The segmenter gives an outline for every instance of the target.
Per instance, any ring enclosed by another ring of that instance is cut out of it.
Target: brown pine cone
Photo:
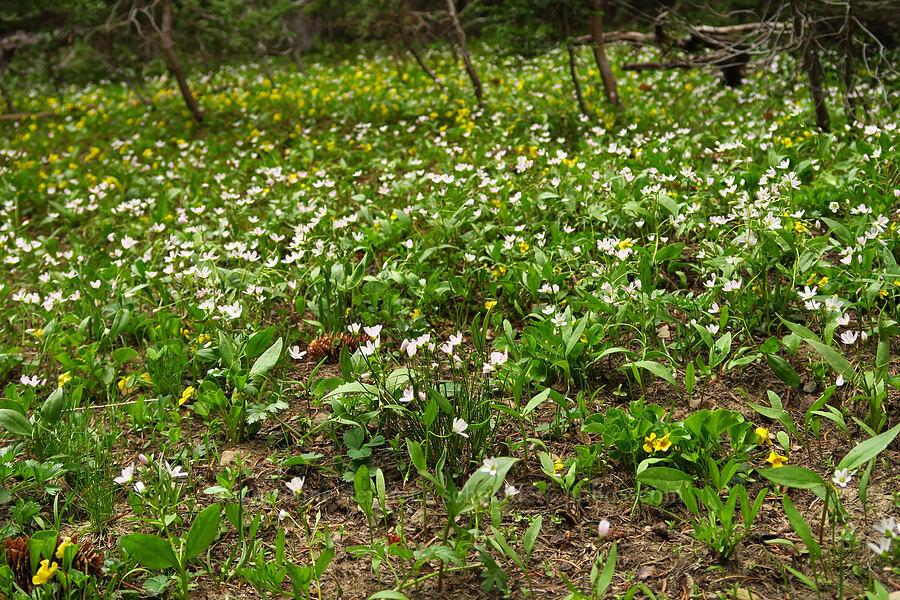
[[[339,359],[342,346],[347,346],[348,352],[352,353],[356,351],[364,340],[366,336],[360,334],[342,333],[326,333],[312,340],[308,346],[307,353],[311,359],[317,361],[326,358],[327,362],[335,362]]]
[[[93,547],[90,541],[79,542],[76,536],[72,541],[78,545],[78,549],[72,561],[72,568],[88,575],[97,576],[101,575],[104,561],[102,554],[96,551]]]
[[[17,538],[9,538],[5,540],[6,558],[7,563],[13,573],[15,583],[22,589],[30,593],[33,587],[31,578],[30,552],[26,538],[22,537]]]

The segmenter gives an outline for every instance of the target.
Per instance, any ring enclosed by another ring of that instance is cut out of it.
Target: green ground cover
[[[705,72],[617,73],[625,110],[605,109],[596,71],[581,66],[590,119],[577,113],[564,52],[526,60],[480,51],[487,102],[477,108],[462,72],[447,54],[426,56],[440,77],[437,84],[414,66],[364,52],[346,62],[310,64],[307,75],[276,66],[226,66],[193,82],[208,118],[194,123],[168,80],[158,78],[139,91],[113,83],[17,96],[18,109],[36,117],[0,122],[0,385],[0,511],[6,543],[0,588],[7,597],[383,597],[636,597],[844,596],[886,598],[900,580],[897,451],[898,203],[900,196],[896,114],[872,113],[869,122],[823,134],[810,127],[810,104],[788,56],[751,69],[745,87],[731,90]],[[896,80],[878,90],[860,73],[862,91],[896,97]]]

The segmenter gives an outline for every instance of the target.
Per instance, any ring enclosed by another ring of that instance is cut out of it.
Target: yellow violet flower
[[[563,462],[559,459],[555,459],[554,462],[554,476],[563,470],[564,470],[565,466]]]
[[[62,560],[64,556],[66,548],[74,545],[71,537],[66,536],[60,544],[55,554],[57,559]]]
[[[654,441],[653,446],[655,451],[664,451],[668,450],[671,446],[671,442],[669,441],[670,433],[666,433],[665,435],[659,438]]]
[[[771,464],[772,468],[776,468],[781,467],[787,462],[788,458],[777,453],[771,450],[769,456],[765,460]]]
[[[32,582],[35,586],[44,584],[51,579],[58,569],[58,565],[55,561],[51,565],[47,559],[45,559],[40,561],[41,566],[33,577]]]
[[[490,310],[493,308],[497,305],[497,301],[495,300],[488,300],[490,301],[486,301],[484,305],[486,310]]]
[[[770,436],[769,430],[763,427],[759,427],[755,429],[755,432],[758,437],[758,443],[761,445],[772,445],[773,443]]]
[[[183,405],[187,401],[188,401],[193,394],[195,390],[194,386],[189,386],[184,390],[180,399],[178,403],[179,406]]]
[[[672,445],[669,439],[670,432],[659,438],[655,432],[651,432],[650,435],[644,438],[645,442],[643,448],[645,452],[650,453],[668,450]]]
[[[62,387],[69,383],[73,378],[70,371],[66,371],[58,376],[58,387]]]

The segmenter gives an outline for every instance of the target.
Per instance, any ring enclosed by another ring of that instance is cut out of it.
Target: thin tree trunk
[[[401,24],[400,29],[401,40],[416,62],[420,67],[433,81],[437,82],[437,77],[424,62],[421,56],[408,38],[408,36],[405,28]]]
[[[590,29],[595,61],[600,72],[607,100],[617,108],[621,106],[617,90],[617,85],[604,49],[603,18],[601,0],[589,0],[589,7],[591,11],[590,20]]]
[[[172,33],[172,5],[171,0],[162,0],[162,23],[160,33],[160,41],[167,68],[176,79],[182,96],[188,108],[198,122],[203,121],[203,113],[192,93],[187,82],[184,72],[175,49]]]
[[[479,105],[483,105],[483,91],[480,79],[470,56],[466,43],[466,37],[459,20],[455,5],[455,0],[447,0],[447,6],[450,17],[464,61],[465,67],[474,89],[475,95]]]
[[[846,10],[844,25],[844,70],[843,74],[844,82],[844,94],[845,112],[848,122],[851,126],[855,124],[857,108],[855,87],[853,79],[853,45],[851,16],[851,6],[852,2],[848,0]]]
[[[4,100],[7,105],[7,112],[12,113],[16,113],[16,107],[13,99],[8,89],[0,82],[0,93],[2,93]]]
[[[576,98],[581,112],[584,116],[589,116],[587,108],[585,104],[579,79],[577,73],[576,57],[575,53],[574,44],[570,43],[568,46],[569,62],[569,67],[570,73],[574,86]]]
[[[824,72],[816,50],[813,44],[813,34],[810,28],[806,26],[805,3],[793,2],[794,12],[794,33],[801,36],[801,53],[804,69],[807,74],[809,82],[808,86],[813,103],[816,117],[816,122],[819,129],[826,132],[830,131],[830,117],[826,103],[825,80]]]

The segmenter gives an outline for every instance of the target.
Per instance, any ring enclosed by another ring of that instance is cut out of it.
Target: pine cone
[[[20,537],[18,538],[9,538],[5,540],[6,558],[7,563],[13,573],[15,583],[22,589],[29,593],[32,589],[30,557],[30,552],[26,538]]]
[[[342,346],[346,346],[349,353],[355,352],[359,347],[365,337],[359,334],[343,333],[326,333],[312,340],[308,346],[307,351],[311,359],[317,361],[325,357],[328,362],[336,362],[339,358]]]
[[[16,584],[25,591],[30,593],[33,588],[28,537],[5,539],[6,557],[7,563],[13,573]],[[77,535],[71,541],[79,546],[70,567],[88,575],[97,576],[102,575],[103,557],[93,547],[91,541],[78,542]],[[57,549],[62,542],[62,538],[57,538]]]
[[[72,541],[78,545],[78,549],[72,561],[72,568],[88,575],[97,576],[101,575],[104,561],[102,555],[94,549],[90,541],[79,542],[76,536]]]

